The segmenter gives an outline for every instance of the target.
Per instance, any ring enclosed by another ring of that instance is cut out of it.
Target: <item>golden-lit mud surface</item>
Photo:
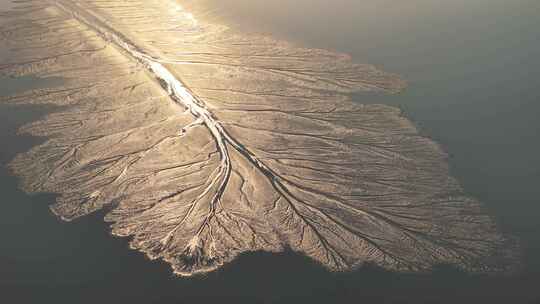
[[[349,93],[360,91],[398,92],[406,86],[398,76],[381,72],[372,66],[355,64],[345,55],[322,50],[301,48],[266,36],[242,35],[226,27],[201,21],[171,0],[92,1],[19,1],[17,8],[0,16],[0,42],[9,48],[8,61],[0,63],[0,76],[64,77],[62,85],[2,98],[2,103],[54,104],[62,106],[58,111],[22,128],[21,132],[48,138],[44,143],[19,156],[10,164],[25,191],[58,193],[57,203],[50,208],[58,217],[69,221],[105,208],[114,235],[132,237],[131,247],[145,253],[149,258],[166,260],[179,276],[214,270],[244,252],[263,250],[275,252],[289,248],[310,257],[334,271],[349,270],[368,262],[396,271],[425,271],[437,264],[450,264],[472,272],[509,271],[515,264],[515,243],[501,235],[478,201],[466,195],[456,180],[449,176],[446,155],[431,139],[419,135],[414,125],[395,108],[382,105],[364,105],[351,102]]]

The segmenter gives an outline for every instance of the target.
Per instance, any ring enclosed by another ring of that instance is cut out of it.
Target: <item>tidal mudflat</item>
[[[433,140],[419,135],[416,127],[396,108],[383,105],[363,105],[352,102],[349,95],[359,92],[397,93],[406,86],[400,77],[368,65],[353,63],[347,55],[316,49],[301,48],[267,36],[245,35],[221,25],[203,22],[171,0],[96,2],[58,1],[52,4],[28,0],[2,16],[1,40],[9,46],[12,56],[0,65],[1,76],[63,77],[63,85],[36,89],[2,98],[2,103],[60,104],[64,109],[23,127],[21,132],[50,138],[46,142],[15,158],[9,167],[20,177],[24,191],[58,193],[57,202],[51,210],[67,222],[105,208],[114,235],[131,237],[131,247],[145,253],[149,258],[166,260],[179,276],[214,270],[244,252],[292,250],[306,255],[333,271],[350,270],[368,262],[396,271],[425,271],[438,264],[450,264],[471,272],[511,271],[516,264],[516,243],[499,232],[495,223],[477,200],[465,194],[458,182],[448,174],[447,155]]]

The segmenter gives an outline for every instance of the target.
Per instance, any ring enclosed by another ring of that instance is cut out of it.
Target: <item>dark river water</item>
[[[396,274],[368,266],[351,273],[333,274],[306,258],[292,253],[275,254],[259,253],[245,255],[222,270],[203,277],[188,279],[173,278],[166,264],[146,260],[143,255],[128,249],[127,240],[111,237],[100,213],[71,223],[60,222],[50,213],[47,206],[55,200],[52,195],[28,196],[17,189],[17,182],[4,165],[18,153],[26,150],[42,140],[16,135],[18,126],[52,110],[44,107],[0,106],[0,303],[190,303],[366,303],[540,303],[540,58],[540,0],[456,0],[452,1],[424,0],[303,0],[287,1],[241,0],[201,0],[198,4],[212,8],[211,17],[244,31],[268,33],[306,46],[333,49],[351,54],[355,60],[374,64],[387,71],[401,74],[409,83],[409,89],[395,96],[355,95],[355,100],[364,103],[385,103],[402,107],[407,115],[417,123],[424,133],[443,145],[449,153],[452,174],[459,179],[467,192],[481,200],[497,219],[503,230],[519,238],[523,248],[523,270],[519,275],[496,277],[471,275],[441,266],[430,274]],[[0,95],[7,95],[32,86],[42,86],[53,80],[24,79],[0,79]],[[0,44],[0,62],[6,62],[8,56]],[[7,6],[7,0],[0,0],[0,8]]]

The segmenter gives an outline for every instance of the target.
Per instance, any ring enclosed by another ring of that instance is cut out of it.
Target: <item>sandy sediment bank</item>
[[[25,1],[8,18],[0,36],[12,49],[20,49],[13,61],[0,64],[0,73],[7,75],[63,76],[69,80],[60,88],[42,89],[4,98],[4,102],[69,104],[68,108],[24,127],[22,131],[51,138],[47,142],[17,157],[10,166],[22,179],[22,187],[29,192],[54,192],[61,195],[52,209],[61,219],[72,220],[103,208],[110,210],[106,217],[115,235],[132,237],[131,247],[168,262],[179,276],[214,270],[245,251],[280,251],[286,248],[301,252],[335,271],[348,270],[368,262],[398,271],[425,271],[438,264],[452,264],[470,271],[486,272],[507,271],[515,265],[515,243],[498,233],[496,225],[477,201],[465,194],[455,179],[449,176],[445,153],[430,139],[420,136],[412,123],[391,106],[354,104],[347,95],[356,91],[400,91],[405,84],[398,76],[381,72],[372,66],[355,64],[346,55],[298,47],[266,36],[245,36],[220,25],[204,23],[169,0],[100,2],[63,0],[49,3]]]

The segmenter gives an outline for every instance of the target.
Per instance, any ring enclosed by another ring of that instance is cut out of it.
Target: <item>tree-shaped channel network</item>
[[[431,140],[418,134],[416,127],[392,106],[354,103],[348,95],[357,91],[399,92],[405,84],[398,76],[381,72],[372,66],[353,63],[348,56],[328,51],[303,48],[265,36],[244,35],[226,27],[198,20],[173,1],[164,0],[96,1],[25,1],[1,16],[1,39],[9,50],[9,62],[0,63],[0,73],[5,76],[35,75],[39,77],[59,76],[66,80],[61,85],[1,98],[4,103],[47,103],[62,106],[56,111],[20,130],[49,140],[16,158],[10,165],[28,192],[57,192],[57,203],[50,208],[63,220],[71,220],[105,208],[114,235],[132,237],[131,246],[153,258],[165,259],[179,276],[214,270],[244,252],[292,250],[306,254],[332,270],[348,270],[369,262],[397,271],[422,271],[441,263],[452,264],[467,270],[481,272],[508,271],[515,263],[515,243],[498,232],[495,224],[476,200],[464,194],[456,180],[449,176],[445,153]]]

